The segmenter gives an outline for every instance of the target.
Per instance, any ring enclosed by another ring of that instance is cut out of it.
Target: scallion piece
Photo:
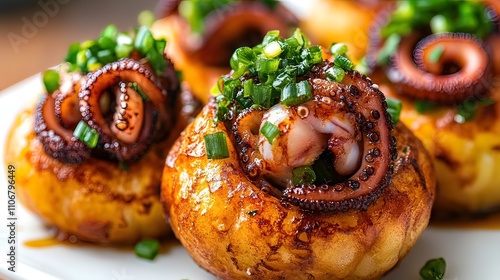
[[[217,133],[209,134],[204,136],[205,145],[208,159],[219,159],[228,158],[229,156],[228,146],[227,143],[226,136],[224,132],[215,132]]]
[[[333,43],[330,48],[330,52],[333,56],[337,56],[340,55],[345,56],[348,50],[348,48],[346,44],[344,43]]]
[[[274,59],[259,58],[256,62],[256,67],[257,71],[264,74],[268,74],[275,73],[278,69],[280,63],[280,59]]]
[[[311,88],[308,82],[306,80],[296,83],[291,83],[285,86],[281,92],[281,104],[288,106],[293,106],[298,105],[304,103],[308,101],[312,98],[312,93]]]
[[[110,24],[103,30],[100,37],[102,38],[103,37],[109,38],[115,40],[118,34],[118,30],[115,24]]]
[[[418,100],[414,103],[416,111],[421,114],[432,110],[436,108],[439,105],[436,103],[423,100]]]
[[[147,54],[154,46],[155,42],[155,40],[151,32],[146,26],[143,26],[138,30],[134,44],[134,46],[137,50],[143,54]]]
[[[346,57],[341,55],[337,55],[334,60],[334,64],[339,67],[346,71],[349,71],[353,69],[354,68],[354,64]]]
[[[281,46],[277,41],[274,41],[265,46],[264,50],[264,54],[269,58],[275,58],[275,57],[280,55],[283,50]]]
[[[301,166],[303,167],[298,167],[293,169],[292,172],[292,184],[296,186],[301,185],[305,185],[314,183],[316,180],[316,175],[314,171],[311,166]]]
[[[149,101],[149,97],[148,96],[141,88],[137,83],[133,82],[129,82],[128,85],[131,88],[137,92],[145,102]]]
[[[278,127],[272,123],[268,121],[266,121],[262,127],[261,126],[260,133],[261,133],[265,136],[269,143],[272,144],[275,138],[280,135],[281,132],[280,131]]]
[[[98,142],[99,138],[99,136],[96,130],[87,125],[84,121],[80,121],[73,132],[73,136],[80,140],[81,141],[90,148],[95,148]]]
[[[274,41],[279,37],[280,33],[280,31],[278,30],[269,30],[265,36],[264,35],[263,41],[263,45],[266,45]]]
[[[152,26],[156,19],[155,15],[149,10],[145,10],[141,12],[140,12],[138,16],[138,21],[139,25],[143,26],[150,27]]]
[[[263,106],[264,107],[269,108],[272,94],[272,88],[270,85],[260,84],[254,84],[253,86],[253,90],[252,97],[254,104]]]
[[[432,259],[426,262],[424,266],[420,269],[419,273],[421,277],[425,280],[440,280],[444,278],[444,276],[446,269],[446,262],[444,258],[435,258],[437,259]]]
[[[134,251],[137,256],[145,259],[152,260],[157,256],[160,248],[160,244],[159,241],[152,239],[145,239],[138,242],[135,246]]]
[[[377,63],[381,65],[386,65],[389,63],[390,59],[395,52],[396,52],[399,47],[400,42],[401,40],[401,36],[397,34],[391,34],[386,40],[382,48],[377,57]]]
[[[402,102],[396,99],[390,98],[386,98],[386,101],[388,105],[387,111],[391,116],[393,123],[395,124],[399,121],[401,112],[402,110]]]
[[[342,81],[345,76],[345,72],[342,68],[338,67],[332,67],[326,71],[326,76],[327,80],[332,81],[338,82],[338,83],[342,82]]]
[[[437,63],[440,59],[444,51],[445,50],[443,46],[436,46],[431,52],[429,55],[429,59],[431,63]]]
[[[54,70],[50,69],[44,72],[42,77],[45,88],[47,92],[47,93],[51,94],[59,88],[60,84],[60,76],[58,72]]]

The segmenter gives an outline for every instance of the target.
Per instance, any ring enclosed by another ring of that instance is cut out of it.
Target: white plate
[[[18,245],[17,258],[17,273],[8,272],[6,260],[8,232],[6,226],[0,226],[0,274],[11,279],[101,279],[105,280],[160,279],[215,279],[197,266],[178,242],[172,241],[166,252],[162,253],[153,261],[147,261],[136,257],[132,250],[93,246],[79,246],[57,245],[41,248],[28,247],[23,244],[27,241],[50,237],[52,233],[33,215],[25,211],[18,201],[17,206],[18,213],[17,230]],[[500,280],[500,230],[471,230],[447,228],[428,228],[407,257],[398,267],[387,275],[383,280],[419,279],[418,271],[427,260],[438,257],[444,257],[448,264],[445,279],[452,280],[467,279]],[[16,114],[24,108],[29,101],[35,99],[41,91],[40,75],[36,75],[0,93],[0,176],[0,204],[5,206],[0,207],[1,224],[7,224],[7,181],[3,159],[5,138]]]

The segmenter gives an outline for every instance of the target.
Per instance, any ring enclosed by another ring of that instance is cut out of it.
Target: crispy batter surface
[[[168,219],[175,234],[198,264],[221,279],[378,279],[406,255],[427,225],[435,192],[435,181],[432,165],[428,154],[420,143],[401,122],[397,125],[395,133],[397,137],[399,157],[392,183],[377,201],[365,211],[354,211],[331,213],[308,212],[294,206],[281,204],[277,198],[262,191],[245,176],[232,140],[228,138],[230,158],[215,160],[207,160],[203,136],[219,131],[231,135],[222,124],[213,124],[214,106],[210,103],[187,128],[174,145],[167,159],[162,181],[162,198]]]
[[[422,142],[433,158],[438,186],[434,208],[436,217],[447,217],[451,214],[467,214],[492,211],[500,208],[500,151],[500,81],[497,77],[491,89],[491,98],[497,102],[492,105],[480,107],[474,119],[461,124],[455,121],[456,112],[455,108],[438,108],[424,114],[418,113],[414,107],[414,102],[400,95],[395,97],[403,101],[403,110],[401,119],[415,134]],[[381,86],[386,94],[394,96],[392,89],[387,86]]]

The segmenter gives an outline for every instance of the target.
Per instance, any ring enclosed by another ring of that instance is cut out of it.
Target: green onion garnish
[[[342,81],[345,76],[345,72],[342,68],[338,67],[332,67],[326,71],[326,76],[327,80],[332,81],[338,82],[338,83],[342,82]]]
[[[430,29],[434,34],[446,32],[457,32],[470,33],[479,38],[483,38],[487,35],[491,33],[494,27],[493,18],[488,13],[487,5],[481,1],[474,1],[470,0],[466,1],[422,0],[417,1],[412,0],[410,1],[400,1],[387,24],[381,30],[381,37],[386,38],[392,34],[403,36],[407,35],[414,30],[421,30]]]
[[[60,84],[60,76],[58,72],[54,70],[51,69],[47,70],[43,73],[43,82],[47,93],[51,94],[59,88]]]
[[[228,158],[229,156],[228,146],[227,143],[226,136],[224,132],[215,132],[217,133],[209,134],[204,136],[205,145],[208,159],[219,159]]]
[[[266,121],[262,127],[261,126],[260,133],[261,133],[265,136],[269,143],[272,144],[274,139],[278,136],[279,136],[281,132],[280,131],[278,127],[272,123],[268,121]]]
[[[122,33],[118,31],[116,26],[112,24],[106,27],[101,33],[100,37],[95,40],[88,40],[81,43],[74,43],[70,45],[65,61],[70,64],[69,71],[79,71],[85,74],[91,71],[94,71],[106,64],[110,63],[119,59],[129,57],[133,50],[137,50],[146,58],[157,73],[161,73],[167,64],[163,54],[166,46],[166,39],[155,39],[146,24],[135,30],[133,34]],[[141,21],[146,21],[147,13],[141,13],[139,17]]]
[[[430,62],[433,63],[437,63],[440,59],[444,51],[444,47],[442,46],[436,46],[431,52],[429,55]]]
[[[138,93],[145,102],[149,101],[149,97],[148,96],[141,88],[137,83],[133,82],[129,82],[127,85]]]
[[[303,167],[298,167],[293,169],[292,172],[292,184],[296,186],[301,185],[305,185],[314,183],[316,180],[316,175],[314,171],[311,166],[301,166]]]
[[[145,239],[138,242],[135,246],[134,251],[137,256],[145,259],[152,260],[157,256],[160,248],[160,244],[159,241],[151,239]]]
[[[313,66],[323,61],[323,52],[319,46],[311,46],[309,39],[303,35],[300,29],[296,29],[292,36],[285,38],[280,38],[280,31],[272,30],[265,35],[261,44],[253,47],[241,47],[235,50],[230,60],[230,65],[232,69],[231,75],[220,78],[213,92],[216,96],[217,106],[217,120],[225,121],[231,107],[237,113],[250,107],[263,108],[268,108],[280,102],[288,106],[293,106],[306,102],[312,98],[311,88],[308,82],[300,78],[309,74]],[[330,79],[342,80],[342,71],[351,70],[353,66],[352,62],[346,57],[338,55],[337,62],[337,69],[334,73],[330,73]],[[340,53],[346,49],[338,45]]]
[[[308,101],[312,98],[312,93],[311,88],[308,81],[304,80],[297,83],[291,83],[284,87],[281,93],[281,102],[283,105],[292,106],[298,105],[304,103]]]
[[[354,68],[354,64],[346,57],[341,55],[337,55],[334,60],[334,64],[339,67],[346,71],[349,71],[353,69]]]
[[[97,144],[99,139],[99,135],[96,130],[87,125],[84,121],[80,121],[73,132],[73,136],[80,140],[81,141],[90,148],[95,148]]]
[[[389,63],[390,59],[395,52],[396,52],[399,47],[400,42],[401,40],[401,36],[397,34],[393,34],[388,37],[384,43],[384,44],[377,57],[377,63],[380,65],[386,65]]]
[[[340,55],[345,56],[348,50],[348,46],[344,43],[335,43],[330,46],[330,53],[334,56],[336,56]]]
[[[331,183],[335,178],[335,174],[334,172],[333,161],[334,155],[329,151],[322,153],[318,159],[313,163],[312,167],[316,175],[316,179],[315,183],[318,184],[327,184]]]
[[[495,103],[495,100],[486,98],[477,101],[471,100],[467,100],[458,105],[457,109],[457,113],[455,117],[455,121],[459,123],[462,123],[473,120],[475,117],[478,109],[482,106],[487,106]]]
[[[149,10],[145,10],[138,14],[138,21],[139,25],[143,26],[150,27],[152,26],[156,19],[155,15]]]
[[[419,273],[421,277],[425,280],[440,280],[444,278],[444,276],[446,269],[446,262],[444,258],[435,258],[437,259],[432,259],[426,262],[424,266],[420,269]]]
[[[449,23],[447,19],[444,15],[439,14],[439,15],[434,16],[430,21],[430,27],[432,31],[432,33],[436,34],[449,32],[450,28],[449,27]]]
[[[399,121],[401,112],[402,110],[402,102],[396,99],[390,98],[386,98],[386,101],[388,105],[387,111],[391,116],[393,123],[395,124]]]
[[[416,111],[421,114],[432,110],[436,108],[439,105],[436,103],[423,100],[416,100],[414,104],[415,106]]]
[[[281,46],[277,41],[273,41],[264,47],[264,54],[269,58],[273,58],[281,54],[282,50],[283,51]]]

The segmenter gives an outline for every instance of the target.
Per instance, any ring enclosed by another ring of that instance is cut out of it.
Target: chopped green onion
[[[401,40],[401,36],[397,34],[393,34],[388,37],[384,43],[384,44],[377,57],[377,63],[380,65],[386,65],[389,63],[390,59],[395,53],[399,47],[400,42]]]
[[[281,90],[287,85],[295,82],[295,77],[285,72],[282,72],[277,76],[273,82],[273,87],[277,90]]]
[[[103,30],[100,37],[102,38],[104,37],[109,38],[115,40],[117,37],[118,33],[118,29],[117,29],[116,25],[112,24],[110,24]]]
[[[344,43],[335,43],[330,46],[330,53],[334,56],[336,56],[340,55],[345,56],[348,50],[348,46]]]
[[[228,79],[224,81],[223,88],[223,92],[222,90],[223,95],[227,97],[228,99],[232,99],[235,97],[241,86],[241,84],[240,80],[236,79]]]
[[[350,71],[351,70],[354,68],[354,64],[346,57],[341,55],[337,56],[336,56],[334,60],[334,64],[339,67],[346,71]]]
[[[321,48],[318,46],[310,46],[312,47],[303,50],[301,54],[301,57],[306,60],[309,65],[317,64],[323,60]]]
[[[154,14],[149,10],[145,10],[141,12],[140,12],[138,16],[138,21],[139,25],[149,27],[151,27],[156,20],[156,18]]]
[[[138,93],[145,102],[149,101],[149,97],[148,96],[141,88],[137,83],[133,82],[129,82],[127,85]]]
[[[386,98],[386,101],[388,105],[387,111],[391,116],[393,123],[395,124],[399,121],[401,112],[402,110],[402,102],[396,99],[390,98]]]
[[[253,80],[251,79],[247,80],[243,83],[244,91],[243,89],[244,97],[251,97],[253,90]]]
[[[467,100],[458,105],[457,109],[457,113],[455,117],[455,121],[459,123],[463,123],[474,119],[478,110],[480,106],[487,106],[495,103],[496,102],[492,99],[484,99],[477,101],[471,100]]]
[[[278,69],[280,63],[280,59],[272,59],[258,58],[256,62],[256,70],[264,74],[268,74],[275,73]]]
[[[313,163],[312,167],[316,175],[316,179],[315,183],[318,184],[328,184],[332,182],[335,178],[334,172],[333,161],[334,156],[332,152],[328,151],[323,153],[322,153],[318,159]]]
[[[60,84],[60,76],[58,72],[54,70],[50,69],[44,72],[42,77],[45,88],[47,92],[47,93],[51,94],[59,88]]]
[[[159,241],[152,239],[143,239],[135,245],[134,251],[137,256],[145,259],[152,260],[158,255],[160,247],[160,245]]]
[[[143,54],[145,54],[149,52],[154,46],[155,42],[155,40],[151,32],[147,27],[143,26],[138,30],[134,44],[134,46],[137,50]]]
[[[425,280],[440,280],[444,278],[444,276],[446,269],[446,262],[444,258],[435,258],[437,259],[432,259],[426,262],[424,266],[420,269],[419,273],[421,277]]]
[[[269,58],[275,58],[275,57],[280,55],[282,51],[283,51],[281,45],[276,41],[274,41],[265,46],[264,50],[264,54]]]
[[[366,56],[364,57],[363,57],[359,63],[355,66],[355,70],[359,72],[364,75],[368,75],[370,73],[370,69],[367,62]]]
[[[278,37],[279,39],[280,31],[278,30],[269,30],[265,36],[264,35],[263,41],[263,45],[267,45],[273,41],[275,41]]]
[[[262,127],[261,126],[260,133],[261,133],[265,136],[269,143],[272,144],[275,138],[280,135],[281,132],[280,131],[278,127],[272,123],[268,121],[266,121]]]
[[[204,136],[205,145],[208,159],[219,159],[228,158],[229,156],[228,146],[227,143],[226,136],[224,132],[215,132],[217,133],[209,134]]]
[[[292,172],[292,184],[296,186],[301,185],[305,185],[314,183],[316,180],[316,175],[312,167],[310,166],[301,166],[303,167],[298,167],[293,169]]]
[[[80,140],[81,141],[90,148],[95,148],[97,145],[99,139],[99,135],[96,130],[87,125],[84,121],[80,121],[73,132],[73,136]]]
[[[253,91],[252,98],[255,104],[258,105],[265,106],[263,107],[269,108],[272,94],[272,88],[270,85],[254,84],[253,87]]]
[[[338,83],[342,82],[343,79],[345,75],[345,71],[342,68],[338,67],[330,67],[326,72],[326,76],[327,80],[332,81],[338,82]]]
[[[436,108],[439,105],[436,103],[422,100],[418,100],[414,103],[416,111],[421,114],[432,110]]]
[[[434,48],[429,55],[430,62],[433,63],[437,63],[440,59],[444,51],[444,47],[440,45]]]
[[[450,28],[449,29],[449,24],[447,18],[443,15],[440,14],[435,16],[430,20],[430,27],[432,31],[432,33],[436,34],[449,32]]]
[[[116,57],[114,55],[113,51],[106,49],[105,49],[97,52],[97,57],[100,63],[106,64],[116,61]]]
[[[293,106],[298,105],[304,103],[308,101],[312,98],[312,93],[311,88],[308,82],[306,80],[296,83],[292,83],[285,86],[281,92],[281,103],[287,106]]]
[[[71,44],[68,50],[67,57],[66,55],[65,61],[70,63],[75,64],[77,59],[77,55],[80,50],[80,43],[78,42]]]

